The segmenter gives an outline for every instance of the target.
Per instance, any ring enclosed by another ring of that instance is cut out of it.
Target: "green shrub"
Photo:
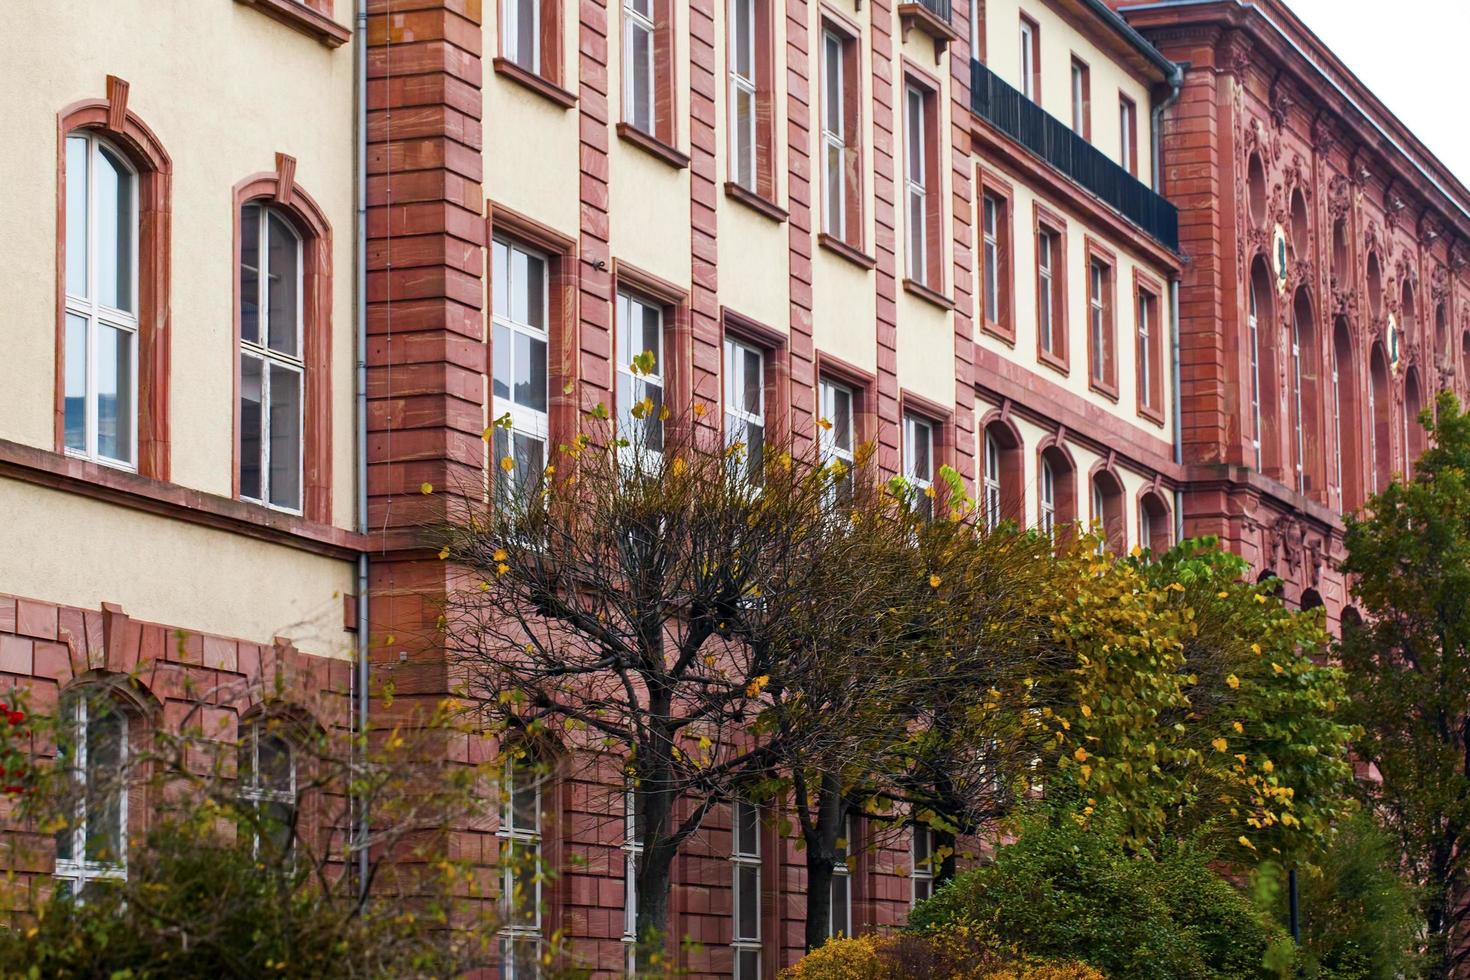
[[[921,934],[873,935],[830,941],[781,973],[780,980],[908,980],[919,976],[933,980],[1106,980],[1096,969],[1077,962],[1024,961],[1004,952],[981,931],[962,924],[932,929]]]
[[[1291,950],[1282,930],[1257,911],[1248,897],[1210,869],[1208,857],[1182,845],[1154,858],[1129,855],[1101,819],[1089,830],[1065,816],[1049,820],[1042,816],[1027,820],[1017,841],[999,849],[992,864],[962,873],[910,915],[911,930],[964,922],[1015,945],[1025,955],[1046,958],[1078,957],[1116,980],[1215,980],[1277,976]]]

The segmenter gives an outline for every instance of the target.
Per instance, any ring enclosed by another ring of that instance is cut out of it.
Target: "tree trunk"
[[[819,790],[814,823],[802,822],[807,868],[807,895],[805,929],[805,947],[809,951],[818,947],[828,940],[831,911],[831,888],[837,856],[836,842],[842,835],[845,811],[840,784],[835,776],[824,775]]]
[[[677,852],[675,847],[664,846],[655,848],[646,848],[637,866],[635,884],[637,897],[636,934],[636,964],[639,975],[661,973],[667,964],[666,942],[673,859]]]
[[[634,764],[637,784],[633,792],[634,802],[635,839],[643,845],[635,866],[634,883],[636,902],[635,930],[637,967],[640,974],[661,972],[656,956],[666,962],[665,948],[668,937],[668,917],[673,864],[681,842],[674,837],[675,811],[680,796],[672,789],[674,769],[667,747],[674,744],[672,735],[656,728],[653,737],[639,745]]]

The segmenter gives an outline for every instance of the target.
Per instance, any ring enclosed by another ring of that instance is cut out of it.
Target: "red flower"
[[[10,711],[8,714],[8,720],[11,725],[18,725],[24,722],[25,718],[25,714],[21,711]]]

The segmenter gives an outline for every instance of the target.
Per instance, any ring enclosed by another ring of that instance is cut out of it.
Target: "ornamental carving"
[[[1313,123],[1312,140],[1312,149],[1317,153],[1325,156],[1340,142],[1336,128],[1333,124],[1324,118],[1320,117]]]
[[[1444,302],[1449,298],[1451,284],[1449,271],[1441,264],[1435,262],[1431,275],[1431,295],[1436,305]]]
[[[1266,544],[1264,551],[1270,558],[1268,567],[1296,574],[1291,576],[1310,585],[1316,585],[1320,579],[1325,549],[1320,533],[1308,532],[1300,519],[1290,514],[1281,514],[1271,523],[1264,525]]]
[[[1279,77],[1272,84],[1268,98],[1268,106],[1273,126],[1278,130],[1284,127],[1291,109],[1297,104],[1288,92]]]
[[[1240,77],[1245,74],[1252,62],[1253,46],[1246,35],[1235,30],[1226,36],[1221,44],[1221,61],[1229,71]]]
[[[1334,220],[1343,217],[1350,211],[1352,202],[1352,192],[1351,185],[1348,179],[1341,175],[1333,175],[1328,184],[1328,205],[1329,213]]]
[[[1451,268],[1457,273],[1464,269],[1470,262],[1470,257],[1467,253],[1463,242],[1456,240],[1450,248],[1449,252]]]

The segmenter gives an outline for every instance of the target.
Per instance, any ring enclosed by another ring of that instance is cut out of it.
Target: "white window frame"
[[[1039,286],[1038,328],[1040,332],[1041,350],[1056,357],[1054,321],[1056,314],[1054,298],[1054,283],[1057,235],[1043,226],[1037,236],[1037,271]]]
[[[915,906],[933,895],[935,877],[934,856],[934,830],[926,826],[914,824],[911,835],[911,907]],[[924,855],[921,856],[920,840],[924,842]]]
[[[982,261],[984,316],[986,321],[999,322],[1000,315],[999,298],[999,222],[1002,209],[999,198],[988,192],[982,192]]]
[[[657,113],[656,30],[654,0],[624,0],[623,9],[624,17],[622,71],[623,75],[624,121],[650,135],[657,133],[658,123]],[[646,129],[638,120],[637,113],[635,80],[639,73],[646,75],[648,98]],[[636,34],[647,34],[647,56],[642,65],[634,65],[634,39]]]
[[[756,19],[759,12],[758,0],[728,0],[729,67],[728,120],[730,135],[729,180],[753,193],[757,192],[759,169],[757,130],[758,105],[757,66],[759,29]],[[738,105],[742,94],[749,98],[751,107],[750,117],[743,128],[739,123]],[[748,44],[749,75],[742,75],[739,70],[741,42]],[[742,7],[748,9],[748,32],[745,38],[740,37],[738,13]],[[747,181],[741,171],[741,155],[748,145],[750,170]]]
[[[614,347],[619,332],[619,322],[626,323],[631,339],[634,308],[639,311],[638,318],[641,334],[642,310],[653,309],[658,313],[656,371],[648,374],[635,374],[632,370],[632,359],[645,351],[624,351],[615,349],[616,369],[614,400],[615,408],[619,403],[618,390],[627,385],[629,406],[635,404],[633,397],[637,383],[658,389],[660,396],[656,412],[665,404],[667,392],[665,380],[666,320],[664,304],[634,291],[619,290],[616,295],[614,333]],[[649,424],[650,420],[624,419],[618,416],[615,423],[620,426],[630,424],[634,427]],[[650,449],[645,442],[638,449],[656,459],[662,458],[662,451]],[[663,429],[663,421],[655,418],[652,423]],[[627,450],[632,451],[636,446],[630,445]]]
[[[491,269],[494,278],[496,248],[506,249],[505,273],[501,281],[492,281],[491,290],[498,292],[503,290],[507,299],[503,313],[497,313],[493,302],[491,306],[492,331],[491,335],[492,353],[490,369],[490,388],[492,395],[492,422],[509,415],[511,424],[507,439],[510,458],[515,459],[515,435],[540,442],[543,468],[549,463],[549,418],[551,374],[550,369],[550,302],[551,256],[509,238],[495,235],[492,242]],[[510,361],[513,375],[515,362],[514,343],[519,335],[545,344],[547,360],[544,370],[548,388],[545,398],[548,412],[517,404],[514,399],[514,377],[510,379],[511,398],[494,394],[495,372],[493,349],[496,328],[507,330],[511,344]],[[529,295],[529,283],[516,281],[514,256],[516,252],[542,263],[543,273],[539,300],[542,312],[542,321],[549,329],[539,329],[529,323],[522,323],[512,319],[513,299],[517,290],[527,291],[527,310],[534,298]],[[489,470],[498,477],[501,472],[500,459],[493,459]],[[540,478],[540,474],[525,474],[530,479]]]
[[[1254,273],[1252,274],[1248,290],[1249,299],[1248,314],[1249,350],[1251,381],[1250,401],[1251,409],[1252,439],[1255,467],[1259,472],[1262,464],[1262,425],[1261,414],[1258,309],[1258,299]]]
[[[521,61],[523,53],[519,50],[520,0],[508,0],[500,6],[504,14],[502,26],[502,51],[506,59],[538,76],[541,72],[541,0],[533,0],[529,3],[531,19],[531,35],[532,39],[529,66]]]
[[[1158,409],[1153,403],[1152,386],[1154,366],[1152,362],[1151,331],[1149,320],[1150,305],[1153,301],[1153,295],[1140,289],[1136,296],[1139,363],[1140,402],[1148,409]]]
[[[1091,481],[1091,505],[1092,509],[1091,520],[1102,530],[1105,540],[1108,534],[1105,495],[1098,477],[1094,476]]]
[[[1086,128],[1086,111],[1087,67],[1074,58],[1071,62],[1072,120],[1072,129],[1077,136],[1085,136]]]
[[[732,849],[730,858],[732,879],[732,969],[734,980],[760,980],[761,972],[760,952],[762,948],[762,895],[763,881],[761,827],[761,814],[758,805],[738,799],[732,808]],[[742,935],[740,922],[741,900],[740,880],[742,868],[754,870],[756,894],[756,911],[755,936]],[[741,835],[742,815],[747,809],[754,810],[755,838],[752,848],[742,849]],[[753,975],[741,969],[742,960],[749,959],[741,954],[755,951],[755,969]]]
[[[291,740],[271,732],[263,732],[279,738],[287,748],[289,763],[289,784],[286,789],[272,790],[261,785],[259,749],[265,723],[264,719],[258,719],[249,725],[250,780],[240,780],[239,797],[244,803],[257,807],[257,814],[261,804],[282,803],[291,807],[294,815],[298,807],[298,770],[296,749]],[[252,844],[252,855],[259,857],[261,836],[257,827]]]
[[[1020,22],[1021,68],[1021,84],[1020,89],[1023,96],[1034,102],[1038,101],[1038,94],[1035,90],[1035,29],[1031,23],[1023,17]]]
[[[625,889],[624,930],[622,939],[626,947],[626,971],[629,976],[636,975],[637,935],[637,916],[638,912],[636,879],[638,861],[643,851],[643,839],[638,831],[636,823],[636,791],[630,786],[624,790],[624,840],[621,848],[623,852]]]
[[[833,237],[844,242],[847,236],[847,201],[846,172],[848,152],[846,126],[845,56],[846,44],[851,42],[841,34],[824,27],[822,41],[822,117],[824,230]],[[833,182],[831,160],[834,154],[837,158],[839,179]],[[833,74],[830,59],[836,58],[836,70]]]
[[[833,479],[833,488],[844,483],[851,489],[855,478],[856,420],[854,416],[857,404],[855,391],[849,386],[822,378],[819,384],[819,418],[829,423],[826,427],[818,426],[818,438],[821,462],[824,467],[829,467],[835,462],[840,461],[847,471],[843,477]],[[839,397],[846,397],[848,404],[846,433],[839,432],[836,405]],[[845,434],[847,448],[840,444]]]
[[[78,789],[72,824],[66,831],[70,833],[72,858],[64,859],[57,857],[52,876],[71,885],[73,898],[81,898],[89,881],[125,881],[127,877],[128,810],[129,796],[124,778],[129,763],[130,741],[130,716],[119,704],[108,702],[110,710],[115,713],[121,723],[119,751],[119,777],[118,836],[122,844],[122,852],[117,861],[94,861],[87,858],[86,845],[90,821],[87,809],[88,746],[91,700],[85,693],[75,699],[72,710],[74,761],[67,766]]]
[[[723,360],[725,443],[728,448],[738,442],[745,445],[747,457],[755,458],[764,447],[765,423],[764,419],[766,351],[743,341],[727,336],[723,343]],[[744,373],[748,355],[754,355],[758,366],[758,411],[752,413],[739,403],[744,391]],[[757,448],[746,444],[746,423],[760,426],[763,437],[763,445]]]
[[[980,41],[983,31],[983,26],[980,21],[983,13],[982,5],[979,0],[968,0],[971,59],[980,60]]]
[[[1001,517],[1001,451],[998,441],[993,433],[987,430],[983,433],[983,510],[984,523],[987,530],[995,530],[999,525]]]
[[[1106,263],[1094,258],[1089,262],[1089,301],[1092,348],[1092,381],[1098,384],[1108,384],[1106,365],[1107,349],[1106,342],[1107,338],[1106,307],[1104,293],[1112,270]]]
[[[1148,549],[1152,547],[1152,518],[1148,510],[1147,497],[1139,500],[1138,511],[1138,542],[1140,547]]]
[[[514,827],[515,796],[516,792],[515,773],[519,763],[535,776],[530,760],[509,760],[504,769],[504,789],[500,818],[496,833],[501,842],[501,853],[511,859],[517,850],[528,851],[538,865],[533,874],[534,896],[523,896],[523,900],[530,900],[531,922],[518,924],[513,908],[516,866],[513,860],[505,860],[500,870],[502,906],[505,923],[500,930],[501,980],[528,980],[517,973],[513,951],[517,946],[530,945],[539,951],[542,940],[542,878],[539,865],[543,840],[542,820],[543,810],[541,778],[532,778],[530,789],[534,797],[535,828],[531,830]]]
[[[925,418],[906,412],[903,417],[903,462],[905,479],[916,492],[916,508],[932,518],[933,508],[928,492],[933,486],[935,474],[934,441],[934,423]],[[927,447],[928,474],[918,473],[918,456],[916,448],[921,438]]]
[[[1055,491],[1056,485],[1054,469],[1049,459],[1043,454],[1040,459],[1039,467],[1040,499],[1039,504],[1040,530],[1049,537],[1053,536],[1056,518],[1056,504]]]
[[[857,818],[850,815],[845,818],[843,825],[845,845],[838,847],[829,886],[828,939],[853,936],[852,917],[852,874],[848,862],[856,840]],[[836,898],[840,894],[845,897],[844,904],[845,914],[843,922],[836,921]]]
[[[1135,176],[1133,172],[1134,142],[1136,137],[1136,108],[1133,102],[1120,95],[1119,106],[1120,148],[1120,164],[1124,170]]]
[[[304,340],[304,264],[305,242],[289,215],[262,200],[246,201],[242,208],[256,207],[259,222],[257,244],[259,266],[256,270],[258,343],[240,338],[239,358],[251,357],[261,361],[260,498],[249,497],[242,490],[241,498],[281,512],[299,514],[303,512],[305,497],[304,474],[306,381]],[[271,480],[273,466],[271,437],[271,378],[276,368],[294,372],[298,377],[298,417],[296,421],[299,447],[296,480],[299,500],[296,507],[273,503]],[[295,290],[296,356],[285,354],[270,347],[270,319],[268,297],[270,277],[274,274],[269,265],[269,244],[270,218],[273,214],[296,242]]]
[[[909,233],[906,243],[906,255],[909,278],[917,282],[927,282],[928,258],[928,242],[926,166],[926,139],[927,125],[926,90],[912,82],[905,84],[905,154],[906,160],[905,181],[906,205]]]
[[[87,296],[79,296],[65,290],[65,313],[85,319],[86,339],[84,449],[65,447],[64,454],[91,460],[114,468],[136,471],[138,467],[138,404],[139,290],[140,204],[141,182],[139,171],[116,145],[88,130],[77,130],[66,135],[65,140],[85,140],[87,145],[87,167],[85,197],[87,235],[82,243],[67,242],[67,247],[85,249],[87,265]],[[98,248],[99,215],[97,183],[103,146],[122,167],[131,185],[131,213],[127,219],[131,235],[128,271],[133,312],[100,304]],[[131,425],[127,460],[100,454],[99,435],[98,339],[103,325],[129,336]],[[62,329],[68,329],[64,316]],[[63,377],[63,399],[65,395],[65,381]]]

